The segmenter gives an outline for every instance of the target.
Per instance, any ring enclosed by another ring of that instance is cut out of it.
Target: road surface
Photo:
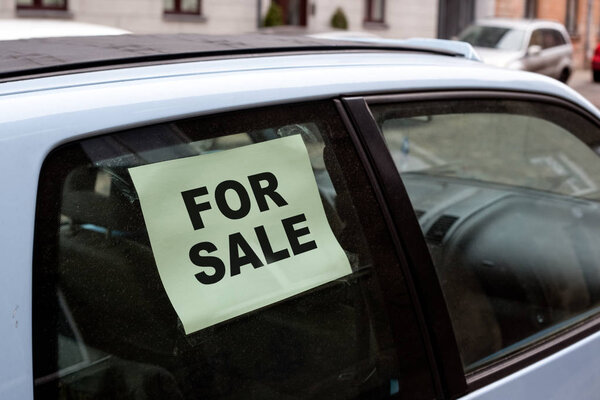
[[[586,98],[597,107],[600,108],[600,83],[593,82],[591,70],[576,70],[573,74],[569,80],[568,84]]]

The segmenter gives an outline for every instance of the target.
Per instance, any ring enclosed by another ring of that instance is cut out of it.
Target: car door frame
[[[409,198],[381,134],[363,97],[345,97],[340,101],[336,100],[336,104],[353,142],[378,198],[384,215],[406,278],[408,288],[411,293],[432,367],[437,373],[433,378],[439,398],[448,398],[465,393],[467,389],[464,373],[456,341],[442,291],[436,276],[434,267]],[[417,251],[409,250],[416,247]]]
[[[533,344],[515,354],[508,355],[488,365],[469,373],[464,373],[446,305],[426,243],[402,180],[370,109],[371,105],[377,104],[408,103],[420,101],[448,101],[501,99],[552,104],[578,114],[600,128],[600,120],[590,112],[578,105],[562,98],[549,95],[505,90],[449,90],[425,92],[343,97],[338,106],[349,128],[350,133],[357,146],[365,149],[361,157],[366,168],[371,170],[370,175],[385,202],[384,208],[393,225],[390,229],[398,236],[398,243],[408,265],[408,276],[412,282],[417,304],[420,308],[435,359],[445,396],[453,398],[475,391],[535,364],[600,331],[600,313],[575,324],[568,329],[557,331],[547,339]]]

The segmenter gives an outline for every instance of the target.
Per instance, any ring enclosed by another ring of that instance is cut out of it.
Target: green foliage
[[[283,12],[280,6],[273,2],[272,2],[267,12],[263,22],[263,26],[267,27],[284,25]]]
[[[340,7],[338,7],[332,17],[330,22],[332,27],[334,28],[347,30],[348,28],[348,22],[344,12],[343,11]]]

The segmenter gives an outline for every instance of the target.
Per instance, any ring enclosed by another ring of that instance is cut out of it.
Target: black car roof
[[[91,69],[105,69],[136,64],[146,64],[172,62],[184,60],[223,58],[267,54],[286,54],[292,52],[348,51],[399,51],[422,52],[450,56],[462,56],[462,54],[442,49],[419,47],[404,45],[381,44],[370,42],[337,41],[298,36],[280,36],[261,34],[253,34],[233,36],[221,36],[190,34],[162,35],[126,35],[79,37],[65,37],[0,41],[0,81],[20,79],[47,75],[60,74]]]

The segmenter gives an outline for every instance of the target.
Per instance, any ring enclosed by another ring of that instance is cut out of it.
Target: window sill
[[[72,19],[73,15],[70,11],[66,10],[54,9],[46,9],[24,8],[16,8],[16,16],[19,18],[45,18],[68,19]]]
[[[207,22],[207,18],[205,16],[197,14],[173,13],[163,13],[163,21],[172,22],[186,22],[203,23]]]
[[[363,21],[363,28],[371,30],[385,30],[389,29],[389,25],[388,24],[384,22],[368,21]]]

